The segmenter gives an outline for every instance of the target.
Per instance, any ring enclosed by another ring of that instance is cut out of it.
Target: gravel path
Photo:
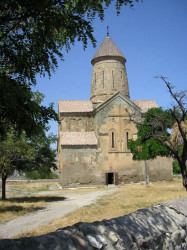
[[[86,193],[65,194],[63,191],[61,195],[57,194],[60,196],[63,196],[66,200],[54,202],[46,206],[41,210],[36,211],[32,213],[27,214],[23,216],[20,216],[6,223],[7,224],[0,225],[0,238],[9,238],[14,237],[19,234],[26,230],[30,230],[49,223],[55,219],[61,218],[69,213],[74,211],[79,208],[94,203],[96,200],[105,195],[108,195],[117,191],[117,187],[110,187],[106,190],[102,191],[98,191]],[[47,195],[48,192],[42,192],[42,195]],[[52,194],[56,195],[56,191]],[[40,196],[40,193],[36,194]]]

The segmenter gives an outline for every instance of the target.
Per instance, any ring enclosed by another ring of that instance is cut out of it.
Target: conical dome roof
[[[91,62],[93,64],[95,59],[97,58],[109,56],[121,57],[126,61],[125,57],[124,56],[109,36],[107,36],[102,43],[99,48],[96,52]]]

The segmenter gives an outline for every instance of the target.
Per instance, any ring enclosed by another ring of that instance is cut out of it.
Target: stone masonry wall
[[[63,152],[62,162],[62,166],[63,167],[59,168],[59,182],[64,186],[68,186],[77,185],[82,184],[80,185],[89,184],[97,184],[94,169],[96,162],[96,151],[97,147],[95,146],[65,146],[62,148]]]
[[[84,115],[80,113],[75,114],[75,113],[71,114],[67,114],[60,117],[61,122],[60,125],[59,130],[65,132],[87,132],[92,131],[94,130],[93,123],[93,118],[91,114],[86,114]]]
[[[106,61],[102,56],[102,60],[95,63],[94,62],[92,74],[91,93],[91,100],[92,102],[99,101],[104,101],[108,98],[110,97],[117,92],[121,92],[124,96],[129,96],[128,82],[127,77],[125,65],[121,61],[116,59],[117,58],[107,57]]]
[[[24,238],[11,240],[10,239],[0,240],[0,249],[29,250],[45,249],[62,250],[92,250],[96,249],[109,250],[131,250],[142,249],[167,250],[165,249],[176,250],[187,249],[187,197],[180,200],[167,202],[147,209],[142,209],[128,215],[98,222],[88,223],[78,223],[73,226],[59,229],[55,232],[37,237]]]

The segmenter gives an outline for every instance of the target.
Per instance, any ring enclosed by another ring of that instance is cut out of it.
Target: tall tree
[[[116,3],[117,14],[123,5],[128,5],[133,6],[133,2],[138,2],[138,0],[97,0],[39,0],[1,0],[0,5],[0,53],[1,57],[0,68],[10,75],[21,80],[32,81],[30,82],[36,83],[35,77],[37,73],[44,74],[47,72],[50,75],[54,68],[57,67],[57,61],[56,56],[63,58],[62,48],[63,49],[69,50],[71,45],[77,40],[82,42],[85,49],[89,38],[94,46],[96,41],[93,35],[93,29],[92,22],[97,14],[102,21],[104,18],[104,9],[109,6],[112,1]]]
[[[167,81],[165,77],[161,76],[160,78],[163,80],[167,87],[171,96],[175,103],[172,107],[166,110],[159,108],[150,109],[146,114],[143,123],[137,126],[138,130],[138,139],[135,141],[129,141],[128,145],[131,150],[133,154],[134,159],[152,159],[158,156],[172,156],[178,161],[180,168],[183,180],[183,186],[187,189],[187,109],[186,102],[187,98],[186,91],[175,92],[173,86]],[[140,152],[138,152],[138,147],[141,146],[143,150]]]
[[[96,41],[93,35],[93,27],[92,22],[97,14],[102,21],[104,17],[104,9],[109,6],[111,2],[115,2],[117,13],[119,13],[120,9],[123,5],[128,5],[132,7],[134,2],[138,2],[138,0],[97,0],[39,0],[0,0],[0,88],[2,92],[0,94],[0,135],[5,135],[5,126],[9,121],[9,126],[16,125],[19,130],[24,129],[27,134],[35,133],[35,119],[39,119],[34,111],[30,90],[29,88],[30,84],[36,84],[36,75],[39,74],[43,76],[47,73],[50,76],[57,66],[57,56],[63,60],[63,50],[68,51],[75,42],[77,40],[82,42],[85,49],[89,38],[94,46]],[[46,109],[40,106],[40,113],[41,121],[48,122],[54,115],[51,109]]]
[[[2,181],[2,199],[5,200],[6,198],[6,181],[8,177],[9,176],[13,174],[16,169],[20,169],[21,166],[24,166],[24,162],[32,160],[32,148],[24,133],[21,133],[23,134],[18,136],[18,134],[13,130],[9,130],[8,134],[7,132],[6,140],[1,141],[0,144],[0,173]]]
[[[27,85],[23,85],[25,89],[22,94],[18,89],[18,94],[16,87],[12,93],[12,100],[10,95],[10,100],[14,101],[14,96],[16,96],[18,103],[20,102],[24,104],[25,110],[31,111],[32,116],[29,115],[25,117],[23,113],[22,121],[24,124],[24,126],[20,128],[17,123],[13,124],[10,124],[9,117],[3,116],[4,127],[6,130],[6,137],[0,137],[0,175],[2,179],[2,199],[5,199],[5,190],[7,177],[11,175],[16,170],[25,172],[35,170],[39,171],[39,169],[45,165],[47,169],[56,167],[55,162],[56,151],[50,148],[50,144],[56,140],[56,137],[52,136],[53,135],[46,136],[46,132],[48,131],[47,123],[47,119],[51,116],[57,119],[55,111],[53,109],[52,105],[48,108],[41,106],[41,103],[44,97],[41,93],[37,92],[32,92]],[[15,115],[16,120],[16,108],[13,104],[12,111]],[[25,125],[28,132],[23,131]],[[18,115],[22,115],[22,114],[18,112],[17,111]],[[7,101],[7,105],[9,104]]]

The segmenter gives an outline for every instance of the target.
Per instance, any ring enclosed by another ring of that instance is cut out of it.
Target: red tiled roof
[[[143,113],[147,112],[149,110],[147,109],[153,108],[157,108],[159,107],[155,101],[153,100],[132,100],[136,105],[140,107]]]
[[[66,113],[83,112],[92,112],[93,110],[93,106],[91,101],[89,100],[60,100],[58,103],[58,107],[59,113]]]
[[[60,132],[60,144],[63,145],[97,145],[97,139],[94,132],[93,131],[91,132]]]

